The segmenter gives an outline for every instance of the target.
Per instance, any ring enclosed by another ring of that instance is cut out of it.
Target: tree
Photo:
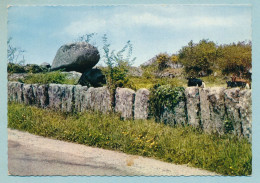
[[[7,70],[8,73],[21,73],[25,72],[25,70],[23,66],[25,63],[24,55],[23,54],[25,51],[18,47],[16,47],[11,44],[12,39],[10,36],[7,41],[7,59],[8,63]]]
[[[133,85],[130,81],[127,75],[129,68],[133,63],[136,58],[131,59],[132,53],[132,45],[130,41],[127,41],[126,45],[120,50],[117,52],[114,50],[110,51],[110,44],[108,43],[108,39],[106,35],[106,33],[103,37],[103,48],[104,54],[103,58],[106,65],[102,70],[106,78],[106,82],[109,89],[111,93],[112,98],[111,99],[112,103],[112,107],[114,107],[115,103],[115,97],[114,99],[115,93],[115,91],[117,87],[130,87],[130,89]]]
[[[7,58],[9,63],[17,64],[22,65],[25,63],[24,55],[22,54],[26,51],[18,47],[14,47],[11,43],[12,38],[10,38],[12,37],[8,38],[7,45],[8,49],[7,50]]]
[[[214,42],[203,39],[198,44],[194,44],[191,40],[188,44],[188,46],[184,46],[179,52],[179,58],[180,62],[184,65],[186,73],[189,75],[193,76],[208,75],[213,72],[213,67],[215,64],[217,53],[216,55],[217,51],[216,45]]]
[[[170,60],[170,56],[166,53],[161,53],[156,56],[156,61],[158,65],[158,69],[159,71],[163,71],[164,69],[168,67]]]
[[[250,70],[252,67],[252,46],[251,42],[247,42],[243,41],[243,42],[234,43],[232,44],[220,45],[218,48],[218,57],[217,61],[219,66],[222,71],[223,74],[234,74],[241,77],[245,77],[249,79],[250,79]]]

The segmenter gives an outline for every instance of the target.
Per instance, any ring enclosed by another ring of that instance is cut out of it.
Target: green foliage
[[[107,115],[90,111],[83,113],[66,114],[59,112],[55,112],[48,109],[40,109],[35,107],[18,104],[8,104],[8,127],[47,137],[93,146],[117,150],[131,154],[146,156],[177,164],[187,164],[191,166],[205,169],[225,175],[251,175],[252,171],[252,149],[251,145],[246,139],[240,138],[230,135],[224,135],[220,137],[213,134],[212,135],[200,132],[189,126],[175,128],[158,123],[156,123],[152,120],[129,120],[121,121],[119,116],[114,114]]]
[[[27,73],[37,73],[44,72],[48,72],[48,69],[45,67],[40,66],[36,64],[28,64],[24,67]]]
[[[185,79],[177,78],[148,78],[148,79],[144,77],[130,77],[129,80],[134,83],[137,91],[139,89],[142,88],[152,89],[155,84],[159,84],[163,85],[170,84],[174,86],[183,86],[183,87],[187,85],[187,81]]]
[[[151,115],[152,113],[156,120],[156,121],[160,121],[160,117],[163,112],[165,109],[166,108],[174,112],[174,109],[177,104],[181,101],[185,101],[186,100],[184,92],[185,89],[182,87],[177,87],[174,85],[169,84],[165,85],[157,84],[151,89],[151,92],[149,98],[149,103]]]
[[[111,100],[112,102],[112,108],[114,105],[115,100],[114,97],[115,91],[117,87],[129,87],[135,89],[134,84],[129,81],[129,78],[127,74],[129,70],[129,68],[132,64],[136,58],[131,59],[132,51],[132,45],[129,40],[124,47],[116,53],[115,54],[115,50],[111,51],[110,50],[110,45],[108,42],[107,36],[105,35],[104,34],[103,39],[104,61],[107,67],[104,67],[102,70],[106,78],[106,82],[108,87],[110,90],[112,98]]]
[[[205,73],[208,75],[212,73],[214,64],[215,64],[217,53],[217,49],[215,43],[211,41],[206,40],[202,39],[198,44],[194,44],[191,40],[188,44],[188,46],[184,46],[179,52],[179,58],[181,63],[185,66],[185,70],[188,75],[196,77],[200,75],[200,73]]]
[[[179,59],[178,55],[172,54],[170,58],[170,61],[173,63],[178,63]]]
[[[216,86],[221,87],[226,87],[227,85],[225,77],[221,76],[222,75],[217,76],[209,75],[210,76],[200,77],[200,79],[201,79],[205,82],[207,87],[212,87]]]
[[[154,79],[155,77],[155,72],[157,71],[157,67],[156,67],[152,65],[152,66],[141,67],[143,72],[142,77],[146,79]]]
[[[170,61],[170,56],[166,53],[161,53],[156,56],[156,61],[158,65],[158,70],[161,71],[167,68]]]
[[[148,65],[141,65],[141,69],[143,70],[143,74],[142,76],[147,79],[152,79],[156,77],[168,69],[168,70],[171,69],[170,65],[179,63],[178,56],[174,54],[170,55],[166,53],[161,53],[157,55],[156,54],[155,60]]]
[[[35,73],[48,72],[49,70],[49,69],[43,66],[40,66],[36,64],[29,64],[25,65],[17,64],[9,62],[7,68],[8,73]]]
[[[43,84],[48,84],[52,83],[59,84],[77,84],[77,81],[72,79],[68,79],[66,78],[66,74],[59,71],[53,71],[55,72],[42,73],[34,74],[30,74],[23,79],[22,78],[21,82],[29,84],[36,84],[34,83]]]
[[[218,53],[218,64],[220,68],[224,74],[234,74],[238,76],[245,77],[250,79],[249,71],[252,67],[252,46],[251,42],[238,42],[236,45],[236,43],[225,45],[223,45],[219,46],[217,51]]]
[[[225,133],[227,133],[231,134],[233,132],[234,128],[232,121],[230,119],[226,119],[224,122],[224,129]]]
[[[10,63],[9,61],[7,68],[7,72],[10,73],[25,73],[26,71],[24,67],[25,66],[23,66],[19,64]]]

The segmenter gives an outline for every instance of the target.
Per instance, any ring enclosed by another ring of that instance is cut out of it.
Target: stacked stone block
[[[205,132],[223,134],[225,131],[225,123],[228,121],[232,122],[233,130],[234,135],[244,136],[251,141],[252,137],[252,107],[251,90],[246,89],[242,90],[238,88],[226,89],[222,87],[203,88],[193,87],[187,87],[185,91],[186,100],[180,102],[175,106],[174,110],[165,108],[160,117],[162,122],[173,125],[178,124],[188,124],[195,127],[201,127]],[[111,97],[108,87],[102,87],[96,88],[78,85],[71,85],[51,84],[47,85],[31,84],[25,84],[17,82],[8,82],[8,101],[12,101],[29,105],[36,105],[43,108],[47,107],[64,112],[83,112],[89,110],[98,111],[105,113],[112,111],[111,102]],[[145,89],[140,89],[136,92],[127,88],[116,88],[115,101],[114,111],[120,113],[123,119],[147,119],[149,115],[149,90]]]

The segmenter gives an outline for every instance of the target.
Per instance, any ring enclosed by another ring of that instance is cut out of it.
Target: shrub
[[[170,56],[166,53],[161,53],[156,56],[156,61],[158,65],[158,70],[161,71],[168,67],[168,65],[170,61]]]
[[[27,64],[25,67],[26,72],[29,73],[35,73],[46,72],[49,70],[45,67],[42,67],[36,64]]]
[[[160,121],[160,117],[166,107],[169,110],[174,111],[175,106],[181,101],[187,100],[186,99],[184,93],[184,88],[182,87],[176,87],[173,85],[169,84],[165,85],[157,84],[152,88],[149,99],[150,105],[150,111],[153,116],[154,118],[155,116],[156,121]]]
[[[116,53],[115,54],[115,50],[111,51],[110,48],[110,44],[108,43],[106,35],[104,35],[103,38],[104,61],[107,66],[103,68],[103,72],[106,78],[106,82],[109,89],[112,97],[111,99],[112,103],[111,104],[112,108],[113,108],[115,104],[115,100],[114,95],[115,97],[115,91],[117,87],[126,87],[135,88],[132,83],[129,82],[129,77],[127,74],[129,70],[129,68],[132,64],[134,62],[135,58],[131,59],[132,51],[132,45],[129,40],[124,47]]]
[[[23,66],[19,64],[9,63],[8,62],[7,71],[9,73],[25,73],[26,72]]]

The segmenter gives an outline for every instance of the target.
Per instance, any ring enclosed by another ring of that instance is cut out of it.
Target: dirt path
[[[124,176],[143,175],[147,176],[158,175],[178,176],[183,175],[189,176],[190,175],[216,175],[215,173],[195,168],[188,167],[185,165],[176,165],[159,161],[154,159],[138,156],[128,155],[124,153],[81,145],[57,140],[50,139],[15,130],[8,129],[8,163],[9,173],[12,175],[19,175],[23,176],[28,175],[109,175],[120,175]]]

